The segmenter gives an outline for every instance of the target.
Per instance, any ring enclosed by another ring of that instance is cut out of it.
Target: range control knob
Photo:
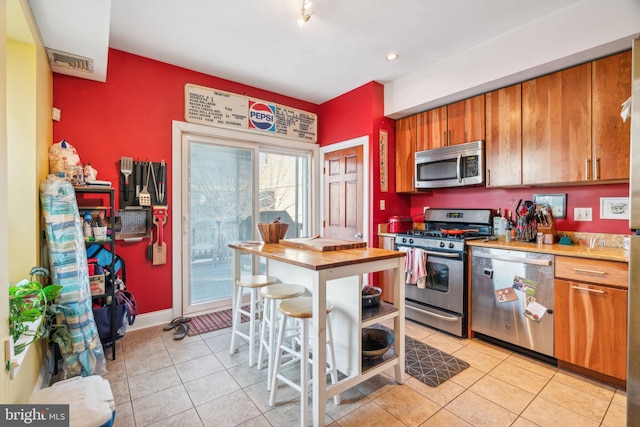
[[[410,238],[409,241],[410,244],[413,244],[414,243],[414,239]]]
[[[445,246],[445,242],[440,242],[439,246],[442,248],[446,247]]]
[[[450,249],[454,249],[454,245],[455,246],[453,242],[451,242],[450,244],[449,242],[449,247]]]

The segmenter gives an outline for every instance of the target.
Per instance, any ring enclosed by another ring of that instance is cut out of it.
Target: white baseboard
[[[127,331],[132,331],[169,323],[173,318],[173,309],[166,309],[137,315],[135,319],[134,324],[127,327]]]

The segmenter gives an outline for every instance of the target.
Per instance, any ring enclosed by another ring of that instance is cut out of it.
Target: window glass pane
[[[253,208],[252,175],[252,150],[204,143],[192,143],[190,153],[190,190],[189,207],[191,222],[191,304],[232,297],[231,251],[228,242],[251,239],[251,217]]]
[[[310,192],[308,186],[309,160],[308,154],[296,154],[261,151],[259,162],[259,200],[260,222],[271,222],[276,218],[280,218],[280,221],[289,224],[285,238],[291,238],[309,235],[309,202]]]

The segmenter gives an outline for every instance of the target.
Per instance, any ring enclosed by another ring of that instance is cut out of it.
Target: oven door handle
[[[429,255],[437,257],[454,259],[455,258],[460,258],[461,255],[458,253],[439,252],[435,251],[425,250],[423,248],[423,252]],[[411,249],[413,247],[407,246],[401,246]]]
[[[440,252],[424,250],[422,251],[428,255],[445,258],[459,258],[461,254],[455,253]]]
[[[418,309],[408,305],[406,305],[405,308],[407,310],[411,310],[420,311],[420,313],[434,317],[448,322],[455,322],[459,321],[459,318],[454,316],[445,316],[428,311]]]

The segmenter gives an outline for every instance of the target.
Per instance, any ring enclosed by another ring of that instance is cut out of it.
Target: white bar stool
[[[305,289],[302,285],[286,284],[273,284],[275,285],[266,286],[260,289],[260,295],[263,301],[263,317],[261,325],[260,346],[258,356],[258,361],[257,368],[262,370],[263,360],[263,350],[266,350],[268,359],[267,362],[267,390],[271,390],[271,382],[275,352],[276,336],[275,331],[277,327],[276,322],[276,317],[277,313],[276,306],[276,302],[300,296],[305,293]],[[269,338],[265,339],[267,326],[269,330],[268,337]]]
[[[282,301],[278,307],[282,315],[280,321],[272,381],[270,393],[269,406],[275,406],[278,379],[300,392],[301,402],[301,426],[306,426],[307,420],[308,394],[310,380],[309,376],[308,365],[314,362],[309,357],[309,322],[312,317],[312,297],[297,297]],[[330,316],[333,305],[327,300],[327,369],[331,376],[331,383],[335,385],[338,381]],[[285,367],[297,361],[300,360],[300,384],[297,384],[280,373],[281,368]],[[298,319],[299,326],[293,334],[285,337],[287,318]],[[298,336],[300,343],[300,351],[296,352],[294,348],[284,345],[284,340]],[[283,352],[290,354],[293,358],[283,363],[281,361]],[[340,404],[340,394],[334,396],[334,401],[336,405]]]
[[[262,287],[274,284],[278,279],[274,277],[265,275],[249,275],[242,277],[236,281],[237,290],[236,295],[236,300],[234,304],[232,327],[232,335],[230,347],[230,354],[234,354],[237,349],[236,342],[236,335],[249,340],[249,366],[254,366],[255,341],[258,336],[256,329],[256,316],[260,316],[262,311],[261,300],[258,291]],[[249,330],[248,335],[240,330],[241,314],[249,315]],[[250,302],[248,311],[243,309],[242,302],[245,287],[250,290]]]

